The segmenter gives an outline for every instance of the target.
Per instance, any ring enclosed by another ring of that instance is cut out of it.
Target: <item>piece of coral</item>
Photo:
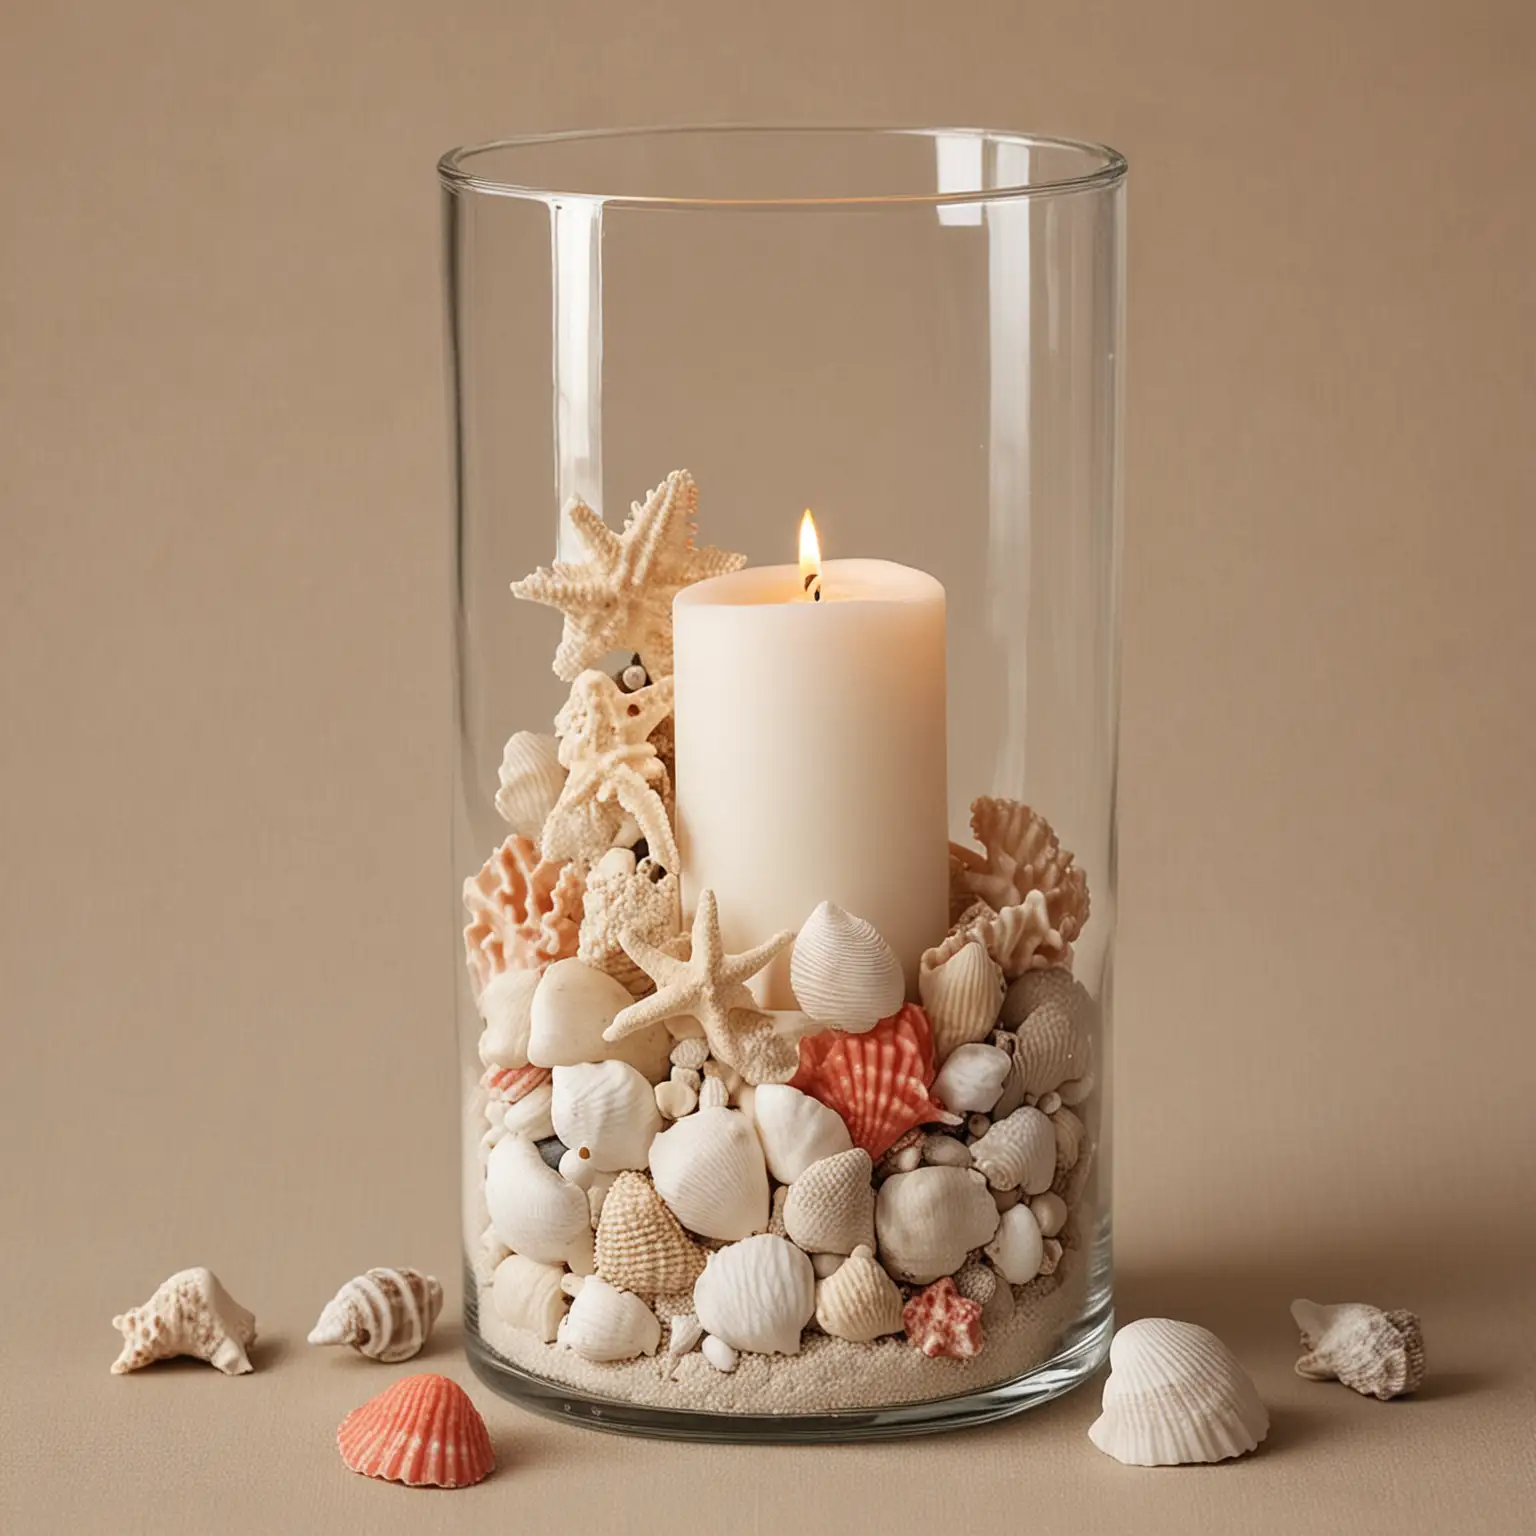
[[[970,824],[985,853],[952,846],[952,886],[998,911],[1023,904],[1032,891],[1044,895],[1050,928],[1059,932],[1064,943],[1072,943],[1089,918],[1089,895],[1085,873],[1075,865],[1073,854],[1062,849],[1049,821],[1025,804],[1004,798],[980,797],[973,804]]]

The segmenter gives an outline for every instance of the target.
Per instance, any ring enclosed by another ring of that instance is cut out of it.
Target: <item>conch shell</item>
[[[1418,1316],[1406,1310],[1383,1310],[1361,1303],[1323,1305],[1300,1299],[1292,1303],[1291,1312],[1300,1331],[1305,1354],[1295,1364],[1297,1374],[1313,1380],[1336,1379],[1357,1392],[1383,1401],[1414,1392],[1423,1382],[1425,1370],[1422,1329]]]
[[[373,1268],[346,1283],[323,1310],[307,1341],[316,1345],[349,1344],[364,1356],[389,1364],[400,1363],[417,1355],[426,1342],[444,1301],[442,1287],[435,1278],[412,1269]]]
[[[1049,823],[1030,807],[1009,799],[981,797],[972,804],[971,828],[986,854],[952,847],[952,885],[997,911],[1023,904],[1031,893],[1038,892],[1044,897],[1050,928],[1059,932],[1065,944],[1075,941],[1089,917],[1089,897],[1085,873],[1074,865],[1074,855],[1062,849]]]
[[[465,882],[462,896],[470,920],[464,931],[467,961],[478,997],[495,975],[510,969],[538,969],[576,952],[582,906],[582,878],[574,867],[543,858],[536,844],[516,834],[507,838],[475,877]]]
[[[204,1266],[176,1273],[163,1282],[148,1301],[111,1320],[124,1338],[123,1350],[111,1367],[112,1374],[126,1374],[158,1360],[188,1355],[208,1362],[226,1375],[243,1374],[254,1370],[246,1351],[256,1342],[255,1316],[235,1303],[214,1274]]]

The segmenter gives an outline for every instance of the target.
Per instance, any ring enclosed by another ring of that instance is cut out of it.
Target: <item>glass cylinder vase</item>
[[[576,133],[460,148],[442,159],[455,460],[457,785],[452,842],[464,945],[457,961],[468,1355],[481,1379],[524,1406],[615,1429],[699,1438],[841,1439],[981,1422],[1049,1399],[1092,1374],[1111,1333],[1108,1068],[1114,926],[1124,159],[1093,144],[982,130],[708,129]]]

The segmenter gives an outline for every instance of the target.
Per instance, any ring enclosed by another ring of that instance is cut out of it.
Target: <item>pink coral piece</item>
[[[486,1425],[468,1395],[452,1380],[432,1373],[405,1377],[348,1415],[337,1430],[337,1444],[343,1460],[352,1471],[413,1486],[463,1487],[482,1481],[494,1467],[495,1459]]]
[[[482,1084],[491,1098],[506,1104],[516,1103],[536,1089],[552,1081],[552,1071],[548,1068],[529,1065],[520,1067],[489,1069],[482,1078]]]
[[[464,931],[467,961],[478,996],[494,976],[509,969],[542,969],[554,961],[575,956],[579,940],[584,882],[579,870],[569,864],[544,858],[536,843],[514,834],[501,845],[475,877],[464,882],[463,899],[470,920]]]
[[[922,1123],[960,1124],[959,1118],[949,1113],[928,1094],[936,1073],[931,1029],[926,1014],[918,1005],[909,1004],[868,1031],[857,1035],[833,1030],[801,1039],[799,1068],[790,1084],[836,1111],[846,1124],[853,1142],[878,1161],[902,1135]]]
[[[960,1295],[952,1277],[946,1276],[928,1286],[910,1299],[902,1311],[908,1341],[929,1357],[971,1358],[979,1354],[984,1344],[981,1304]]]

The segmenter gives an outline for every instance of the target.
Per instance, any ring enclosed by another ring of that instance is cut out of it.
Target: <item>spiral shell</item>
[[[971,1150],[974,1165],[992,1187],[1002,1190],[1022,1188],[1026,1195],[1043,1193],[1050,1188],[1056,1171],[1056,1130],[1050,1119],[1035,1108],[1026,1106],[995,1122],[987,1133],[973,1144]]]
[[[464,931],[466,958],[478,997],[495,975],[511,969],[538,969],[576,952],[582,905],[583,878],[573,866],[542,858],[537,846],[527,838],[515,834],[506,839],[476,876],[464,882],[463,901],[470,920]]]
[[[1414,1392],[1423,1382],[1425,1369],[1421,1322],[1414,1313],[1401,1309],[1386,1311],[1361,1303],[1323,1305],[1300,1299],[1292,1303],[1291,1312],[1300,1331],[1304,1353],[1294,1366],[1298,1375],[1315,1380],[1336,1379],[1356,1392],[1384,1401]]]
[[[932,1028],[936,1062],[941,1066],[958,1047],[984,1040],[995,1026],[1004,991],[1003,973],[980,938],[969,938],[955,950],[930,964],[931,958],[943,953],[945,946],[926,952],[920,965],[918,981],[920,997]]]
[[[442,1285],[433,1277],[411,1269],[373,1268],[346,1283],[323,1310],[307,1341],[316,1345],[349,1344],[368,1358],[392,1364],[410,1359],[422,1350],[443,1304]]]
[[[816,1022],[851,1033],[862,1033],[899,1010],[905,999],[905,983],[901,963],[887,942],[870,923],[825,900],[808,916],[795,941],[790,968],[791,984],[800,1010]]]
[[[815,1320],[827,1335],[856,1343],[868,1343],[879,1337],[904,1331],[903,1304],[900,1290],[874,1258],[870,1245],[860,1245],[831,1275],[817,1283],[815,1295]]]
[[[500,787],[495,798],[496,808],[517,835],[536,841],[564,786],[567,774],[558,757],[558,740],[555,736],[519,731],[507,741],[499,773]]]

